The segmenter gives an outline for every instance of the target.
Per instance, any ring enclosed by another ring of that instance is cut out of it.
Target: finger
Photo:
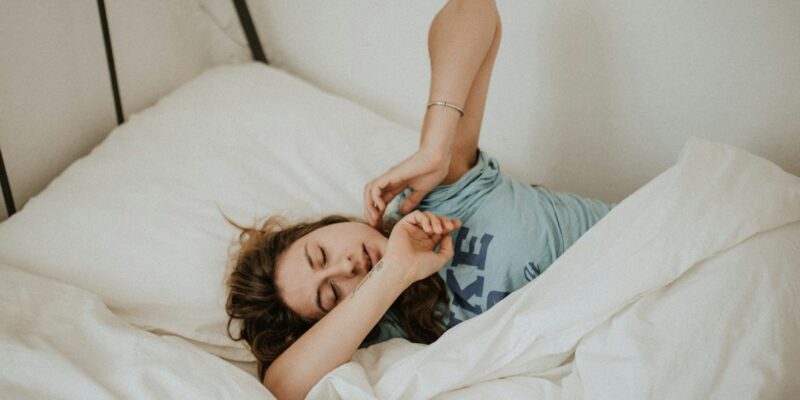
[[[397,195],[405,189],[403,186],[400,186],[394,190],[389,191],[385,192],[382,196],[382,199],[384,203],[386,208],[382,211],[385,213],[389,205],[394,199]]]
[[[372,209],[372,205],[369,194],[372,183],[372,181],[365,186],[364,191],[364,215],[366,220],[370,225],[374,225],[374,220],[375,220]]]
[[[429,234],[433,233],[432,227],[427,215],[421,212],[417,211],[414,214],[414,218],[418,223],[418,224],[423,230],[425,232]]]
[[[455,226],[451,220],[444,216],[437,216],[440,220],[443,227],[444,231],[449,232],[454,230]]]
[[[460,221],[449,219],[448,218],[448,223],[449,223],[451,227],[450,231],[454,231],[458,229],[460,226]]]
[[[391,190],[387,189],[382,195],[382,197],[381,197],[385,204],[389,204],[397,195],[405,189],[405,185],[397,185],[397,187],[396,187]]]
[[[385,204],[381,198],[381,196],[383,189],[386,185],[386,183],[377,182],[370,188],[370,197],[374,205],[377,210],[382,212],[384,210]]]
[[[409,212],[415,208],[420,202],[428,192],[415,190],[409,195],[403,203],[400,208],[401,213],[405,214]]]
[[[425,212],[424,212],[428,217],[431,223],[433,230],[436,234],[442,234],[443,230],[442,223],[439,217],[428,211],[427,211]]]
[[[447,232],[452,231],[453,227],[451,223],[446,217],[436,215],[439,220],[443,230],[443,232]]]
[[[423,222],[424,231],[429,235],[435,233],[433,229],[432,222],[429,216],[424,213],[421,213],[420,219],[421,218]]]
[[[453,243],[451,235],[445,235],[443,239],[441,240],[439,249],[438,254],[444,257],[449,258],[454,255]]]
[[[370,198],[368,208],[370,215],[370,226],[377,227],[380,223],[382,219],[383,214],[371,200]]]

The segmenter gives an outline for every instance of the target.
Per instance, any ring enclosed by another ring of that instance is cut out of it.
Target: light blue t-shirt
[[[498,161],[479,149],[477,163],[454,184],[438,186],[423,199],[417,209],[461,220],[463,226],[452,234],[455,254],[438,273],[446,284],[450,301],[449,310],[444,320],[448,329],[489,309],[512,292],[522,287],[542,273],[592,226],[610,211],[613,206],[597,200],[584,198],[570,193],[555,193],[543,187],[530,185],[513,179],[501,173]],[[403,331],[387,319],[393,316],[391,310],[379,324],[380,334],[378,338],[362,345],[366,346],[397,337],[406,337]],[[411,191],[407,190],[396,199],[395,206],[401,204]],[[400,218],[401,214],[395,212],[392,218]]]

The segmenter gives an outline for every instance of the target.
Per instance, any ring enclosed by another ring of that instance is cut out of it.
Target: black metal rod
[[[0,150],[0,186],[2,186],[2,190],[5,202],[7,213],[9,217],[15,213],[16,209],[11,191],[10,185],[6,171],[5,165],[2,157],[2,153]]]
[[[104,0],[97,0],[98,8],[100,16],[100,20],[104,39],[105,49],[112,88],[118,125],[121,125],[124,121],[123,113],[115,66],[109,28]]]
[[[106,53],[109,72],[112,88],[118,125],[124,124],[124,118],[114,59],[112,46],[105,4],[104,0],[97,0],[98,8]],[[233,0],[240,22],[244,31],[254,60],[263,62],[268,64],[246,2],[246,0]],[[9,217],[16,213],[16,209],[1,151],[0,152],[0,182],[7,211]]]
[[[239,19],[247,39],[251,51],[252,57],[254,60],[269,64],[264,53],[246,2],[246,0],[233,0]]]

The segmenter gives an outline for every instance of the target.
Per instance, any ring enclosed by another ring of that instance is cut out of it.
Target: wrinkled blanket
[[[800,382],[793,376],[800,367],[800,179],[761,158],[733,147],[691,138],[673,166],[619,204],[554,263],[548,271],[483,314],[450,330],[428,347],[397,338],[357,352],[352,361],[331,372],[310,392],[310,399],[382,399],[589,398],[630,399],[639,398],[728,399],[800,398]]]
[[[727,146],[692,138],[681,153],[678,163],[619,204],[540,276],[481,315],[458,325],[427,347],[397,338],[356,352],[352,360],[328,374],[309,394],[310,399],[484,399],[488,398],[729,399],[800,398],[800,383],[794,376],[800,365],[800,179],[755,155]],[[54,280],[0,265],[0,392],[3,398],[220,398],[255,399],[271,397],[254,376],[176,336],[158,336],[132,326],[111,312],[95,294]]]

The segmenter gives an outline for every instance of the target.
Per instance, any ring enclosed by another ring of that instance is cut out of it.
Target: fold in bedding
[[[233,365],[190,344],[177,336],[158,336],[132,326],[111,312],[97,296],[84,290],[9,267],[0,264],[0,358],[2,365],[0,372],[0,397],[10,399],[260,399],[272,397],[257,379]]]
[[[791,398],[800,397],[800,385],[787,375],[800,367],[800,303],[800,221],[800,179],[761,158],[729,146],[691,138],[673,166],[618,205],[553,264],[547,272],[496,305],[491,310],[452,329],[430,346],[415,345],[398,338],[357,352],[352,361],[333,371],[310,392],[311,399],[345,398],[416,399],[438,398],[479,399],[488,395],[521,398]]]
[[[753,155],[728,146],[693,139],[688,142],[677,163],[614,208],[537,279],[504,299],[490,310],[447,331],[437,342],[426,346],[396,338],[356,352],[352,360],[327,375],[307,396],[312,399],[648,398],[800,398],[800,384],[789,375],[800,369],[800,234],[800,179]],[[0,393],[11,398],[263,398],[271,396],[255,377],[178,337],[158,336],[131,326],[109,310],[97,296],[85,290],[0,265]]]

